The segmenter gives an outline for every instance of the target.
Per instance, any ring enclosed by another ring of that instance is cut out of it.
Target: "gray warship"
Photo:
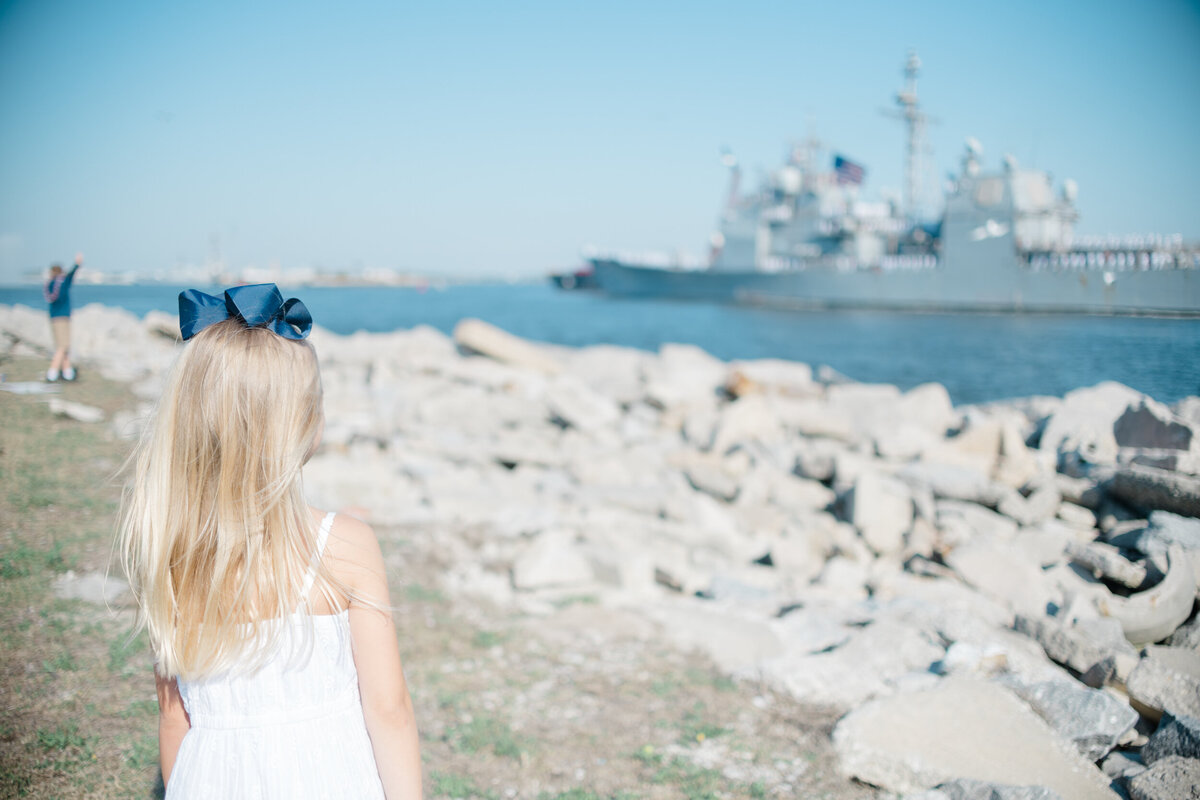
[[[740,194],[740,168],[731,153],[722,157],[730,171],[730,189],[706,263],[683,263],[667,258],[590,254],[587,260],[595,287],[613,296],[671,298],[795,308],[866,308],[918,311],[975,311],[1200,316],[1200,249],[1174,234],[1079,238],[1075,235],[1077,184],[1066,179],[1056,191],[1047,172],[1022,168],[1009,156],[997,170],[983,169],[981,144],[968,138],[959,171],[948,181],[940,220],[920,225],[915,216],[926,115],[918,103],[916,84],[921,61],[910,51],[904,70],[906,85],[896,96],[898,108],[890,113],[904,121],[908,138],[903,200],[870,201],[862,198],[863,167],[839,154],[821,164],[822,145],[811,139],[794,148],[785,164],[773,171],[757,191]]]

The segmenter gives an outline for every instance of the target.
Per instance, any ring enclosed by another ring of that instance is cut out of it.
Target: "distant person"
[[[71,314],[70,291],[73,280],[83,261],[83,253],[76,253],[73,268],[66,274],[58,263],[51,267],[49,277],[44,287],[44,298],[49,304],[49,313],[55,350],[50,366],[46,374],[46,381],[53,382],[62,379],[68,381],[75,381],[76,373],[70,362],[70,318]]]
[[[302,301],[283,298],[274,284],[238,286],[217,297],[189,289],[179,295],[180,329],[185,343],[167,379],[156,411],[132,457],[133,473],[120,524],[124,563],[154,655],[159,705],[159,755],[167,800],[198,798],[278,798],[314,800],[421,800],[421,769],[417,731],[390,610],[387,572],[375,534],[368,525],[348,516],[318,510],[305,503],[300,471],[319,444],[324,426],[321,380],[314,348],[305,340],[313,322]]]

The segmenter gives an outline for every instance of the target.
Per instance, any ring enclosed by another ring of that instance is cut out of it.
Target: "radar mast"
[[[903,72],[906,79],[905,88],[896,94],[896,100],[899,110],[888,112],[888,115],[902,120],[906,125],[907,136],[905,166],[905,180],[903,202],[905,215],[911,220],[916,220],[917,204],[920,195],[921,155],[924,149],[924,131],[929,118],[920,108],[917,93],[917,78],[922,64],[915,51],[910,48]]]

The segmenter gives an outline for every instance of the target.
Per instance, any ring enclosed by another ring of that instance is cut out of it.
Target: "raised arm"
[[[403,674],[395,628],[389,609],[390,601],[384,563],[375,534],[367,524],[340,514],[334,527],[331,552],[335,574],[346,582],[355,595],[351,600],[349,613],[351,636],[365,719],[380,777],[388,800],[420,800],[422,793],[418,735],[411,700]]]

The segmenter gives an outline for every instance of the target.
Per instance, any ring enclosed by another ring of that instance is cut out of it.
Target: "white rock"
[[[517,590],[533,590],[554,587],[569,586],[590,581],[593,577],[592,567],[588,559],[577,545],[573,535],[565,531],[549,531],[540,535],[529,549],[515,560],[512,569],[512,583]]]
[[[893,792],[912,792],[930,789],[950,779],[967,778],[995,783],[1049,787],[1065,798],[1081,800],[1113,800],[1118,796],[1109,789],[1107,777],[1064,742],[1032,710],[1006,690],[993,684],[967,678],[948,678],[933,689],[879,699],[851,712],[839,722],[832,737],[844,774]]]
[[[104,413],[102,409],[76,402],[64,400],[60,397],[49,397],[48,402],[50,410],[53,414],[86,423],[96,423],[104,420]]]
[[[748,394],[761,393],[800,397],[808,397],[820,394],[823,388],[814,381],[811,367],[807,364],[776,359],[759,359],[731,362],[725,385],[732,395],[740,397]]]
[[[581,381],[571,376],[558,376],[547,384],[546,391],[546,404],[553,418],[584,431],[590,431],[615,423],[621,414],[612,400],[594,391]]]
[[[848,519],[859,531],[872,550],[880,555],[900,553],[904,544],[904,536],[911,527],[913,519],[913,505],[910,492],[905,484],[895,479],[868,471],[860,476],[846,499]]]
[[[1113,433],[1113,425],[1130,405],[1140,403],[1144,396],[1135,390],[1116,382],[1108,381],[1089,387],[1073,390],[1064,396],[1062,405],[1048,420],[1040,438],[1040,450],[1061,454],[1075,451],[1092,463],[1114,463],[1116,458],[1117,443]]]
[[[533,343],[510,334],[497,327],[478,319],[464,319],[455,326],[453,337],[460,347],[490,357],[507,364],[548,374],[557,374],[562,366],[545,349]]]

